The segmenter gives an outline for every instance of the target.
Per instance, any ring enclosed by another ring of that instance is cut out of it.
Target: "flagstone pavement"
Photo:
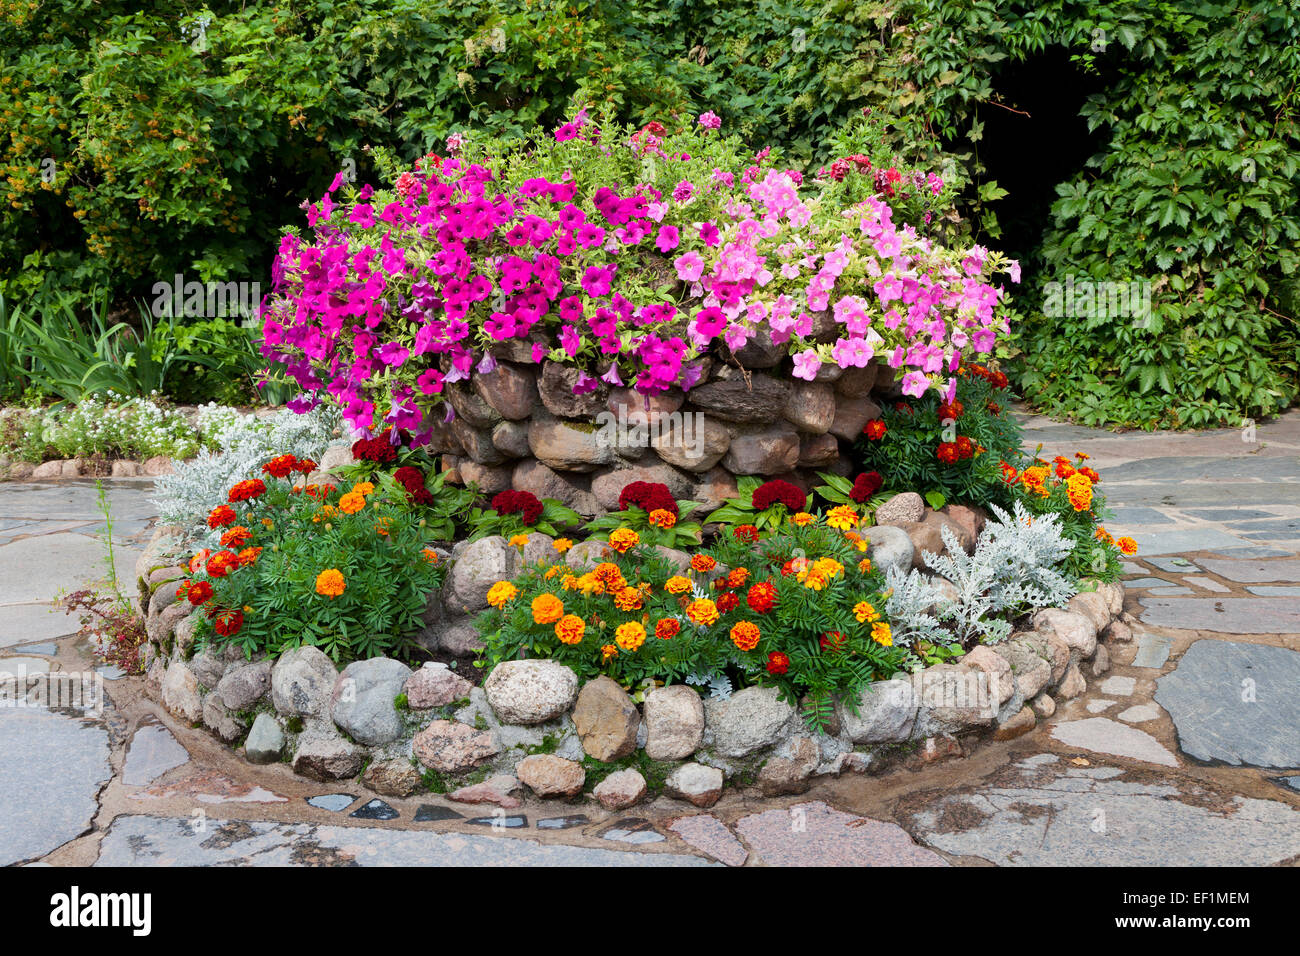
[[[624,813],[607,813],[595,804],[528,801],[516,811],[485,813],[432,796],[382,800],[352,782],[331,789],[293,776],[285,766],[251,767],[200,731],[180,725],[142,696],[138,681],[96,664],[73,619],[53,609],[54,598],[109,574],[93,481],[0,483],[0,675],[52,674],[88,691],[81,700],[45,708],[0,707],[0,864],[85,865],[862,865],[1296,865],[1300,860],[1300,410],[1267,424],[1194,434],[1104,432],[1025,415],[1026,448],[1046,455],[1088,453],[1114,514],[1108,528],[1138,540],[1139,555],[1125,564],[1126,610],[1137,620],[1134,643],[1111,646],[1112,668],[1025,737],[971,747],[966,757],[930,764],[913,761],[887,773],[826,780],[802,796],[768,799],[730,791],[707,813],[663,797]],[[118,575],[127,579],[154,516],[148,480],[107,481]]]

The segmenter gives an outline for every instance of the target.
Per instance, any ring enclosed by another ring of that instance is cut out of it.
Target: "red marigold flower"
[[[619,496],[619,510],[626,510],[631,504],[647,512],[660,509],[668,511],[676,518],[679,514],[678,506],[670,490],[664,483],[637,481],[626,485]]]
[[[942,403],[938,407],[938,415],[941,421],[949,419],[955,420],[961,417],[964,412],[964,406],[960,401],[954,400],[955,401]]]
[[[190,585],[186,590],[185,596],[193,606],[197,607],[202,605],[212,598],[214,592],[210,583],[206,581],[199,581],[195,582],[186,582]]]
[[[205,570],[209,576],[217,578],[223,577],[231,570],[239,566],[238,556],[234,552],[227,550],[221,550],[212,555],[206,563]]]
[[[667,640],[673,638],[680,632],[681,626],[678,620],[671,618],[666,618],[658,621],[655,626],[655,631],[656,637],[663,640]]]
[[[543,506],[540,500],[530,492],[507,490],[496,495],[491,502],[492,508],[501,515],[519,513],[522,517],[523,523],[528,526],[533,526],[541,518],[543,511]]]
[[[291,454],[284,454],[271,459],[262,468],[263,472],[273,477],[280,478],[288,477],[295,469],[297,462],[296,458]]]
[[[958,447],[955,443],[949,442],[943,442],[936,448],[936,458],[941,462],[947,464],[955,463],[959,457]]]
[[[779,479],[773,479],[762,484],[753,492],[752,501],[754,509],[762,511],[778,503],[794,512],[803,510],[807,501],[807,496],[801,489],[789,482]]]
[[[738,540],[750,543],[756,543],[759,539],[759,534],[758,530],[754,525],[748,524],[737,526],[733,531],[733,536]]]
[[[847,640],[846,636],[842,632],[834,631],[829,631],[824,633],[820,639],[820,647],[824,650],[828,650],[832,652],[838,652],[842,650],[846,644]]]
[[[228,499],[231,503],[235,503],[254,499],[265,493],[266,487],[262,479],[249,479],[237,483],[229,490]]]
[[[313,460],[304,458],[296,461],[292,471],[305,475],[309,474],[316,469],[317,463]]]
[[[955,443],[959,459],[966,459],[972,457],[974,450],[974,446],[971,440],[968,436],[958,436]]]
[[[716,602],[716,605],[720,613],[728,613],[736,609],[739,605],[739,600],[735,593],[727,592],[720,596]]]
[[[849,494],[850,499],[858,503],[866,503],[883,485],[883,480],[877,472],[873,471],[862,474],[857,477]]]
[[[242,628],[243,620],[243,610],[237,609],[222,609],[210,615],[213,620],[213,629],[219,635],[225,637],[233,636]]]
[[[768,658],[766,668],[769,673],[773,675],[782,675],[788,672],[790,663],[788,656],[781,652],[770,652]]]
[[[227,526],[234,523],[237,516],[235,511],[226,504],[222,504],[212,509],[208,517],[207,522],[208,526],[214,529]]]
[[[887,433],[887,427],[882,420],[877,419],[868,422],[864,428],[864,432],[870,440],[879,440]]]
[[[768,582],[759,582],[749,588],[746,598],[747,603],[751,609],[760,614],[766,614],[776,605],[777,593],[775,586]]]
[[[220,544],[223,548],[226,547],[241,548],[251,538],[252,534],[248,528],[241,526],[236,526],[223,533],[220,539]]]

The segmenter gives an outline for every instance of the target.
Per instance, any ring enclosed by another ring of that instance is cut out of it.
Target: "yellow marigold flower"
[[[332,598],[342,595],[347,587],[343,574],[337,569],[332,568],[321,571],[316,580],[315,589],[317,593]]]
[[[665,590],[670,593],[677,595],[689,592],[692,588],[692,583],[688,578],[681,576],[675,575],[668,578],[665,584]]]
[[[528,542],[528,535],[524,534],[518,534],[511,537],[508,542],[509,546],[522,549]]]
[[[641,623],[633,621],[624,623],[617,628],[615,634],[615,642],[622,649],[630,652],[634,652],[641,647],[646,638],[646,631]]]
[[[823,590],[827,583],[826,577],[822,574],[815,571],[809,571],[805,577],[801,575],[805,588],[817,591]]]
[[[274,522],[269,518],[262,519],[262,523],[265,527],[270,528],[274,528]]]
[[[814,562],[813,569],[815,572],[823,574],[829,577],[833,577],[841,574],[844,570],[844,566],[833,558],[823,557]]]
[[[338,508],[346,514],[354,514],[361,510],[365,507],[365,499],[363,495],[355,492],[349,492],[341,497],[338,504]]]
[[[350,492],[362,495],[368,495],[374,492],[375,486],[370,481],[362,481],[353,485]]]
[[[860,539],[854,544],[860,553],[865,553],[869,550],[870,544],[868,540]]]
[[[564,606],[562,601],[554,595],[549,593],[543,593],[532,600],[531,607],[534,622],[538,624],[551,624],[560,620],[564,613]]]
[[[323,520],[327,520],[338,514],[338,510],[335,506],[326,504],[317,511],[313,517],[313,522],[318,523]]]
[[[572,547],[574,543],[571,539],[565,538],[560,538],[553,541],[552,545],[556,552],[562,554],[564,553]]]
[[[614,603],[620,610],[628,612],[642,609],[642,592],[636,587],[626,587],[614,593]]]
[[[488,590],[487,601],[491,606],[499,609],[516,598],[518,594],[517,588],[511,583],[507,581],[498,581]]]
[[[697,625],[708,626],[716,623],[719,618],[719,613],[714,601],[707,599],[692,601],[686,612],[689,619]]]
[[[872,625],[871,634],[872,639],[880,645],[888,647],[893,645],[891,626],[887,623],[883,622],[877,622]]]
[[[790,521],[797,526],[802,527],[814,523],[816,519],[814,515],[800,511],[791,516]]]
[[[625,528],[619,528],[611,533],[609,539],[609,545],[621,554],[625,553],[640,542],[639,535],[633,530]]]
[[[856,527],[859,521],[859,516],[853,508],[847,505],[842,505],[831,509],[827,514],[826,519],[828,525],[838,530],[847,531]]]
[[[873,605],[863,600],[855,605],[853,610],[856,618],[859,623],[864,623],[877,621],[880,616]]]
[[[730,636],[736,647],[743,651],[751,651],[756,647],[761,637],[761,632],[758,626],[752,622],[742,621],[731,627]]]
[[[1137,543],[1132,537],[1125,536],[1117,539],[1116,543],[1120,550],[1124,555],[1129,556],[1136,554],[1138,549]]]
[[[576,645],[582,641],[585,631],[585,624],[581,618],[572,614],[566,614],[555,624],[555,633],[561,642],[568,645]]]
[[[858,562],[858,569],[860,573],[865,574],[870,573],[873,564],[869,558],[865,558]]]
[[[606,662],[618,655],[618,648],[613,644],[606,644],[602,646],[602,663]]]
[[[661,528],[665,530],[671,529],[675,526],[677,519],[673,513],[665,509],[655,509],[648,514],[648,521],[651,526]]]
[[[561,582],[561,587],[565,590],[574,590],[578,589],[578,578],[571,573],[566,573]]]

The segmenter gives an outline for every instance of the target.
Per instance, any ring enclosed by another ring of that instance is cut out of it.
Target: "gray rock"
[[[835,395],[831,385],[822,383],[795,382],[790,398],[784,410],[784,417],[802,433],[811,434],[825,434],[834,420],[836,404]]]
[[[294,771],[303,776],[322,781],[352,777],[361,771],[364,760],[364,752],[346,740],[331,727],[322,723],[313,722],[299,737],[292,763]]]
[[[855,441],[861,436],[867,423],[880,417],[882,408],[868,397],[851,398],[846,396],[840,396],[836,403],[835,415],[829,429],[830,433],[847,441]]]
[[[1033,618],[1034,626],[1037,630],[1052,632],[1064,641],[1067,647],[1080,658],[1086,659],[1092,657],[1097,644],[1097,627],[1093,620],[1084,614],[1057,608],[1045,608],[1038,611]]]
[[[778,420],[786,406],[792,389],[791,384],[762,373],[756,373],[746,377],[737,370],[725,366],[719,373],[718,380],[696,386],[689,394],[690,403],[710,416],[730,422],[753,424],[769,424]]]
[[[637,770],[625,769],[611,774],[594,787],[592,794],[606,810],[616,811],[632,806],[644,797],[647,787],[645,779]]]
[[[200,684],[205,687],[214,688],[218,686],[230,665],[225,659],[219,648],[209,646],[198,652],[189,660],[188,665]]]
[[[417,768],[407,759],[390,759],[369,764],[362,777],[362,784],[378,794],[395,797],[407,797],[416,793],[422,787],[422,776]]]
[[[413,751],[420,763],[429,768],[442,773],[457,773],[470,770],[501,751],[490,732],[481,731],[462,723],[444,720],[436,720],[416,734],[412,742]]]
[[[1048,685],[1052,675],[1052,665],[1031,642],[1014,638],[994,647],[994,652],[1008,662],[1016,683],[1017,690],[1024,699],[1034,699]]]
[[[882,573],[893,567],[904,573],[912,567],[915,549],[909,536],[899,528],[888,525],[876,525],[864,529],[862,534],[870,543],[868,555],[874,568]]]
[[[245,711],[252,707],[270,690],[272,666],[268,660],[232,666],[224,675],[216,685],[214,695],[220,698],[225,707],[234,712]]]
[[[198,723],[203,717],[202,701],[197,680],[184,662],[175,661],[167,668],[161,684],[161,700],[164,706],[173,716],[192,724]]]
[[[457,558],[451,569],[444,591],[446,606],[455,613],[470,613],[484,610],[488,607],[487,598],[488,591],[498,581],[511,579],[519,572],[522,558],[517,549],[509,547],[505,537],[494,535],[471,542]]]
[[[403,691],[407,696],[409,706],[413,709],[427,709],[445,706],[468,695],[473,686],[470,682],[460,677],[444,663],[431,661],[426,663],[406,681]]]
[[[798,432],[788,424],[783,422],[755,431],[748,431],[734,437],[722,461],[723,466],[732,473],[743,475],[778,475],[791,471],[797,466],[800,452],[800,440]]]
[[[284,733],[277,719],[269,713],[257,714],[245,743],[245,754],[249,762],[256,764],[266,764],[279,761],[284,749],[285,741]]]
[[[349,664],[339,677],[331,694],[330,713],[333,722],[359,743],[374,746],[386,744],[401,736],[404,725],[393,703],[413,671],[399,661],[386,658],[372,658]]]
[[[708,413],[687,413],[680,419],[666,419],[651,433],[650,444],[659,457],[669,464],[696,474],[707,472],[719,463],[730,447],[732,437],[730,429],[708,417]]]
[[[218,738],[227,743],[234,743],[248,728],[249,724],[247,719],[229,708],[216,693],[210,693],[203,700],[203,724],[214,732]]]
[[[591,472],[599,466],[613,463],[615,455],[612,447],[601,440],[601,433],[588,423],[572,423],[563,421],[534,418],[528,426],[528,440],[533,456],[553,470],[568,472]]]
[[[502,723],[529,725],[551,720],[568,711],[574,704],[578,691],[577,675],[569,668],[551,660],[521,660],[503,662],[495,668],[484,683],[483,688],[490,706]]]
[[[712,731],[714,747],[719,754],[728,757],[742,757],[778,742],[797,719],[795,708],[778,699],[776,688],[749,687],[734,694],[727,700],[710,700],[705,706],[707,727]]]
[[[841,700],[836,702],[836,713],[844,735],[855,743],[879,743],[902,742],[909,739],[919,710],[919,704],[911,682],[903,678],[873,683],[863,690],[857,701],[858,714],[854,714]]]
[[[573,388],[579,380],[580,370],[572,366],[548,361],[543,363],[538,389],[543,404],[552,415],[568,418],[591,419],[606,403],[609,391],[608,386],[601,384],[596,390],[580,395],[574,394]]]
[[[712,806],[720,798],[724,780],[722,770],[692,762],[684,764],[673,771],[665,781],[664,789],[667,794],[684,800],[698,807],[705,808]]]
[[[705,712],[702,699],[694,689],[685,685],[670,685],[652,690],[646,695],[643,707],[647,734],[645,749],[647,756],[655,760],[674,760],[688,758],[700,747],[705,727]]]
[[[286,716],[323,717],[328,713],[329,698],[338,677],[333,662],[319,648],[304,646],[285,652],[273,666],[271,684],[273,705],[280,714]]]
[[[924,500],[919,493],[912,492],[903,492],[894,496],[875,510],[874,517],[877,525],[899,525],[921,521],[926,509]]]

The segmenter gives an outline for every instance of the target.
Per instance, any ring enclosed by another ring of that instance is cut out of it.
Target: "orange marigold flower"
[[[527,534],[516,534],[511,537],[508,542],[509,546],[519,548],[521,549],[527,545],[529,539]]]
[[[1099,483],[1101,479],[1100,475],[1093,469],[1089,467],[1084,467],[1077,470],[1085,476],[1094,484]]]
[[[732,570],[727,577],[728,586],[735,588],[743,586],[749,578],[749,572],[747,568],[739,567]]]
[[[251,538],[252,534],[250,530],[246,527],[237,525],[230,528],[222,534],[220,541],[221,547],[232,547],[237,548],[241,547]]]
[[[1092,483],[1086,476],[1080,473],[1074,473],[1066,481],[1067,495],[1074,510],[1080,512],[1089,510],[1092,502]]]
[[[1118,538],[1116,543],[1123,555],[1130,556],[1136,554],[1138,549],[1137,542],[1131,537],[1126,536]]]
[[[622,554],[639,544],[640,540],[639,535],[633,529],[619,528],[611,533],[609,539],[610,547]]]
[[[712,600],[707,599],[693,600],[686,610],[689,619],[697,625],[708,626],[717,622],[719,614],[717,607]]]
[[[239,566],[238,557],[234,552],[227,550],[221,550],[212,555],[206,563],[206,571],[210,577],[223,577],[230,571]]]
[[[646,639],[646,631],[641,623],[633,621],[620,625],[615,632],[615,642],[622,649],[633,653],[640,648]]]
[[[290,475],[295,469],[297,462],[296,458],[291,454],[283,454],[272,459],[261,468],[263,472],[273,477],[284,478]]]
[[[436,565],[439,564],[441,559],[437,551],[429,547],[424,547],[421,552],[422,555],[428,563]]]
[[[668,640],[680,633],[681,626],[678,620],[670,618],[666,618],[658,621],[655,626],[655,631],[656,637],[662,640]]]
[[[368,495],[374,492],[375,486],[370,481],[362,481],[354,484],[350,491],[357,494],[363,495]]]
[[[239,565],[243,567],[254,565],[263,549],[260,547],[248,547],[241,550],[238,554]]]
[[[604,644],[601,649],[602,655],[602,663],[606,662],[618,655],[618,648],[613,644]]]
[[[625,587],[614,593],[614,604],[621,610],[627,612],[639,610],[643,607],[642,591],[635,587]]]
[[[343,574],[337,569],[332,568],[321,571],[316,580],[315,589],[317,593],[332,598],[339,596],[345,591],[346,583]]]
[[[676,515],[665,509],[655,509],[648,514],[648,521],[651,526],[661,528],[665,530],[671,529],[675,526],[677,519]]]
[[[670,593],[678,595],[689,592],[692,588],[692,583],[688,578],[675,575],[668,578],[665,584],[665,590]]]
[[[511,583],[507,581],[498,581],[491,586],[486,598],[489,605],[499,609],[516,598],[519,590]]]
[[[807,512],[800,512],[793,514],[790,519],[793,524],[802,527],[811,524],[816,520],[815,516]]]
[[[554,550],[558,553],[562,554],[573,547],[574,542],[571,539],[565,538],[554,539],[552,543]]]
[[[858,562],[858,569],[860,573],[865,574],[869,573],[872,568],[872,561],[868,558],[864,558]]]
[[[582,641],[585,631],[585,622],[577,616],[572,614],[566,614],[555,624],[555,632],[558,639],[566,645],[576,645]]]
[[[259,479],[250,479],[236,483],[228,492],[228,502],[235,503],[254,499],[265,493],[266,487],[263,481]]]
[[[388,536],[391,522],[391,518],[385,516],[379,518],[375,523],[375,529],[376,533],[382,536]]]
[[[748,621],[742,621],[731,627],[730,636],[736,647],[743,651],[751,651],[756,647],[761,637],[761,632],[757,625]]]
[[[214,529],[232,524],[237,519],[236,512],[229,505],[223,504],[212,509],[208,517],[207,522],[208,526]]]
[[[857,603],[853,609],[855,616],[859,623],[864,623],[877,621],[880,616],[872,604],[865,601]]]
[[[1115,544],[1114,539],[1110,533],[1102,526],[1098,526],[1094,532],[1094,538],[1101,541],[1105,544]]]
[[[356,492],[349,492],[341,497],[338,503],[338,508],[346,514],[354,514],[364,509],[366,502],[364,496]]]
[[[560,620],[564,614],[564,606],[562,601],[554,595],[549,593],[545,593],[535,597],[531,603],[532,616],[536,624],[551,624]]]
[[[756,526],[749,524],[745,524],[737,527],[733,530],[733,536],[738,540],[754,543],[759,540],[759,533]]]
[[[871,636],[874,641],[880,645],[888,647],[893,645],[891,626],[887,623],[883,622],[878,622],[872,625]]]
[[[703,554],[697,554],[692,557],[690,565],[691,569],[700,573],[707,573],[715,568],[717,563],[715,559],[710,556]]]

